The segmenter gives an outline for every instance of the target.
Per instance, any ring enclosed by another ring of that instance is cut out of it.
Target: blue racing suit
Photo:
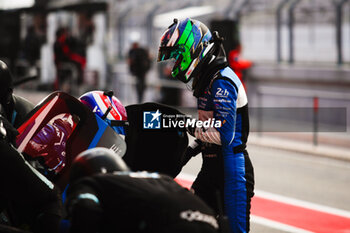
[[[229,221],[231,232],[249,232],[250,201],[253,195],[254,185],[254,179],[253,168],[245,148],[249,131],[248,102],[244,87],[239,79],[233,71],[228,66],[222,67],[210,73],[210,77],[205,77],[209,83],[198,96],[198,116],[199,120],[204,121],[210,119],[221,122],[221,126],[217,125],[213,126],[197,128],[194,133],[195,137],[202,142],[202,150],[203,162],[201,170],[196,179],[192,187],[197,194],[216,210],[221,210],[218,206],[218,192],[224,200],[224,209]]]

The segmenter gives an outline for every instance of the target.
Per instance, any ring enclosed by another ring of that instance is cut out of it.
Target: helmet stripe
[[[193,50],[192,46],[194,43],[194,37],[192,31],[189,36],[187,41],[186,42],[185,48],[186,50],[183,54],[183,58],[181,62],[181,70],[184,70],[188,68],[192,61],[192,53],[194,49]]]
[[[116,114],[119,116],[114,118],[117,120],[122,120],[122,116],[120,112],[119,112],[117,107],[114,103],[112,98],[111,100],[110,100],[113,107],[113,110],[112,108],[111,112],[114,116]]]
[[[107,119],[112,120],[117,120],[121,119],[121,114],[120,116],[119,112],[115,111],[115,107],[112,102],[112,101],[109,96],[102,95],[101,97],[105,99],[103,102],[105,103],[107,107],[112,106],[112,108],[107,116]],[[111,105],[107,105],[108,102]]]
[[[185,75],[186,80],[188,80],[188,79],[197,65],[198,63],[198,58],[196,58],[191,64],[190,68],[188,70]]]
[[[192,26],[190,20],[187,20],[187,23],[179,40],[178,44],[185,44],[185,43],[187,40],[192,30]]]
[[[192,46],[194,43],[194,37],[192,32],[191,32],[187,41],[186,40],[186,45],[185,46],[190,50]]]
[[[106,112],[109,106],[107,103],[107,102],[111,102],[108,97],[109,96],[104,96],[103,93],[98,93],[100,94],[93,93],[94,97],[96,101],[96,102],[100,108],[100,109],[102,112],[102,114]],[[113,107],[107,116],[107,119],[112,120],[117,120],[121,119],[121,115],[114,110],[114,108]]]
[[[179,27],[179,21],[176,25],[176,29],[175,27],[174,32],[171,37],[167,44],[167,47],[168,45],[170,47],[174,45],[177,40],[179,36],[178,25]]]
[[[108,107],[106,105],[100,95],[100,93],[96,94],[98,93],[92,93],[93,96],[97,104],[97,106],[101,109],[97,109],[97,111],[101,111],[101,115],[102,114],[106,112]]]

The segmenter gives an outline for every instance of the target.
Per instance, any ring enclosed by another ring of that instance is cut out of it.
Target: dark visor
[[[167,59],[171,58],[171,55],[174,48],[172,47],[159,47],[158,56],[158,60],[157,58],[158,63],[160,61],[169,60]]]
[[[178,58],[185,50],[183,45],[179,45],[175,46],[171,46],[173,47],[165,46],[159,47],[158,58],[157,62],[167,60],[173,58],[177,60]]]

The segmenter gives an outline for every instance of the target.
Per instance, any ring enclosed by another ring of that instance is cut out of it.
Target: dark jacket
[[[70,232],[82,232],[86,233],[95,232],[121,232],[126,233],[130,232],[135,233],[139,232],[160,233],[200,233],[212,233],[217,232],[218,225],[214,216],[213,211],[198,198],[190,192],[179,185],[169,177],[147,172],[129,173],[119,172],[114,174],[100,174],[83,178],[72,184],[68,191],[68,198],[67,205],[71,220],[72,227]]]

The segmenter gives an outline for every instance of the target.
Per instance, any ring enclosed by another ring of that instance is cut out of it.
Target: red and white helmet
[[[125,135],[125,131],[123,126],[128,125],[126,109],[125,108],[119,99],[118,99],[113,95],[113,91],[104,92],[102,91],[91,91],[86,93],[79,97],[80,101],[89,108],[98,116],[102,119],[106,121],[117,133]]]

